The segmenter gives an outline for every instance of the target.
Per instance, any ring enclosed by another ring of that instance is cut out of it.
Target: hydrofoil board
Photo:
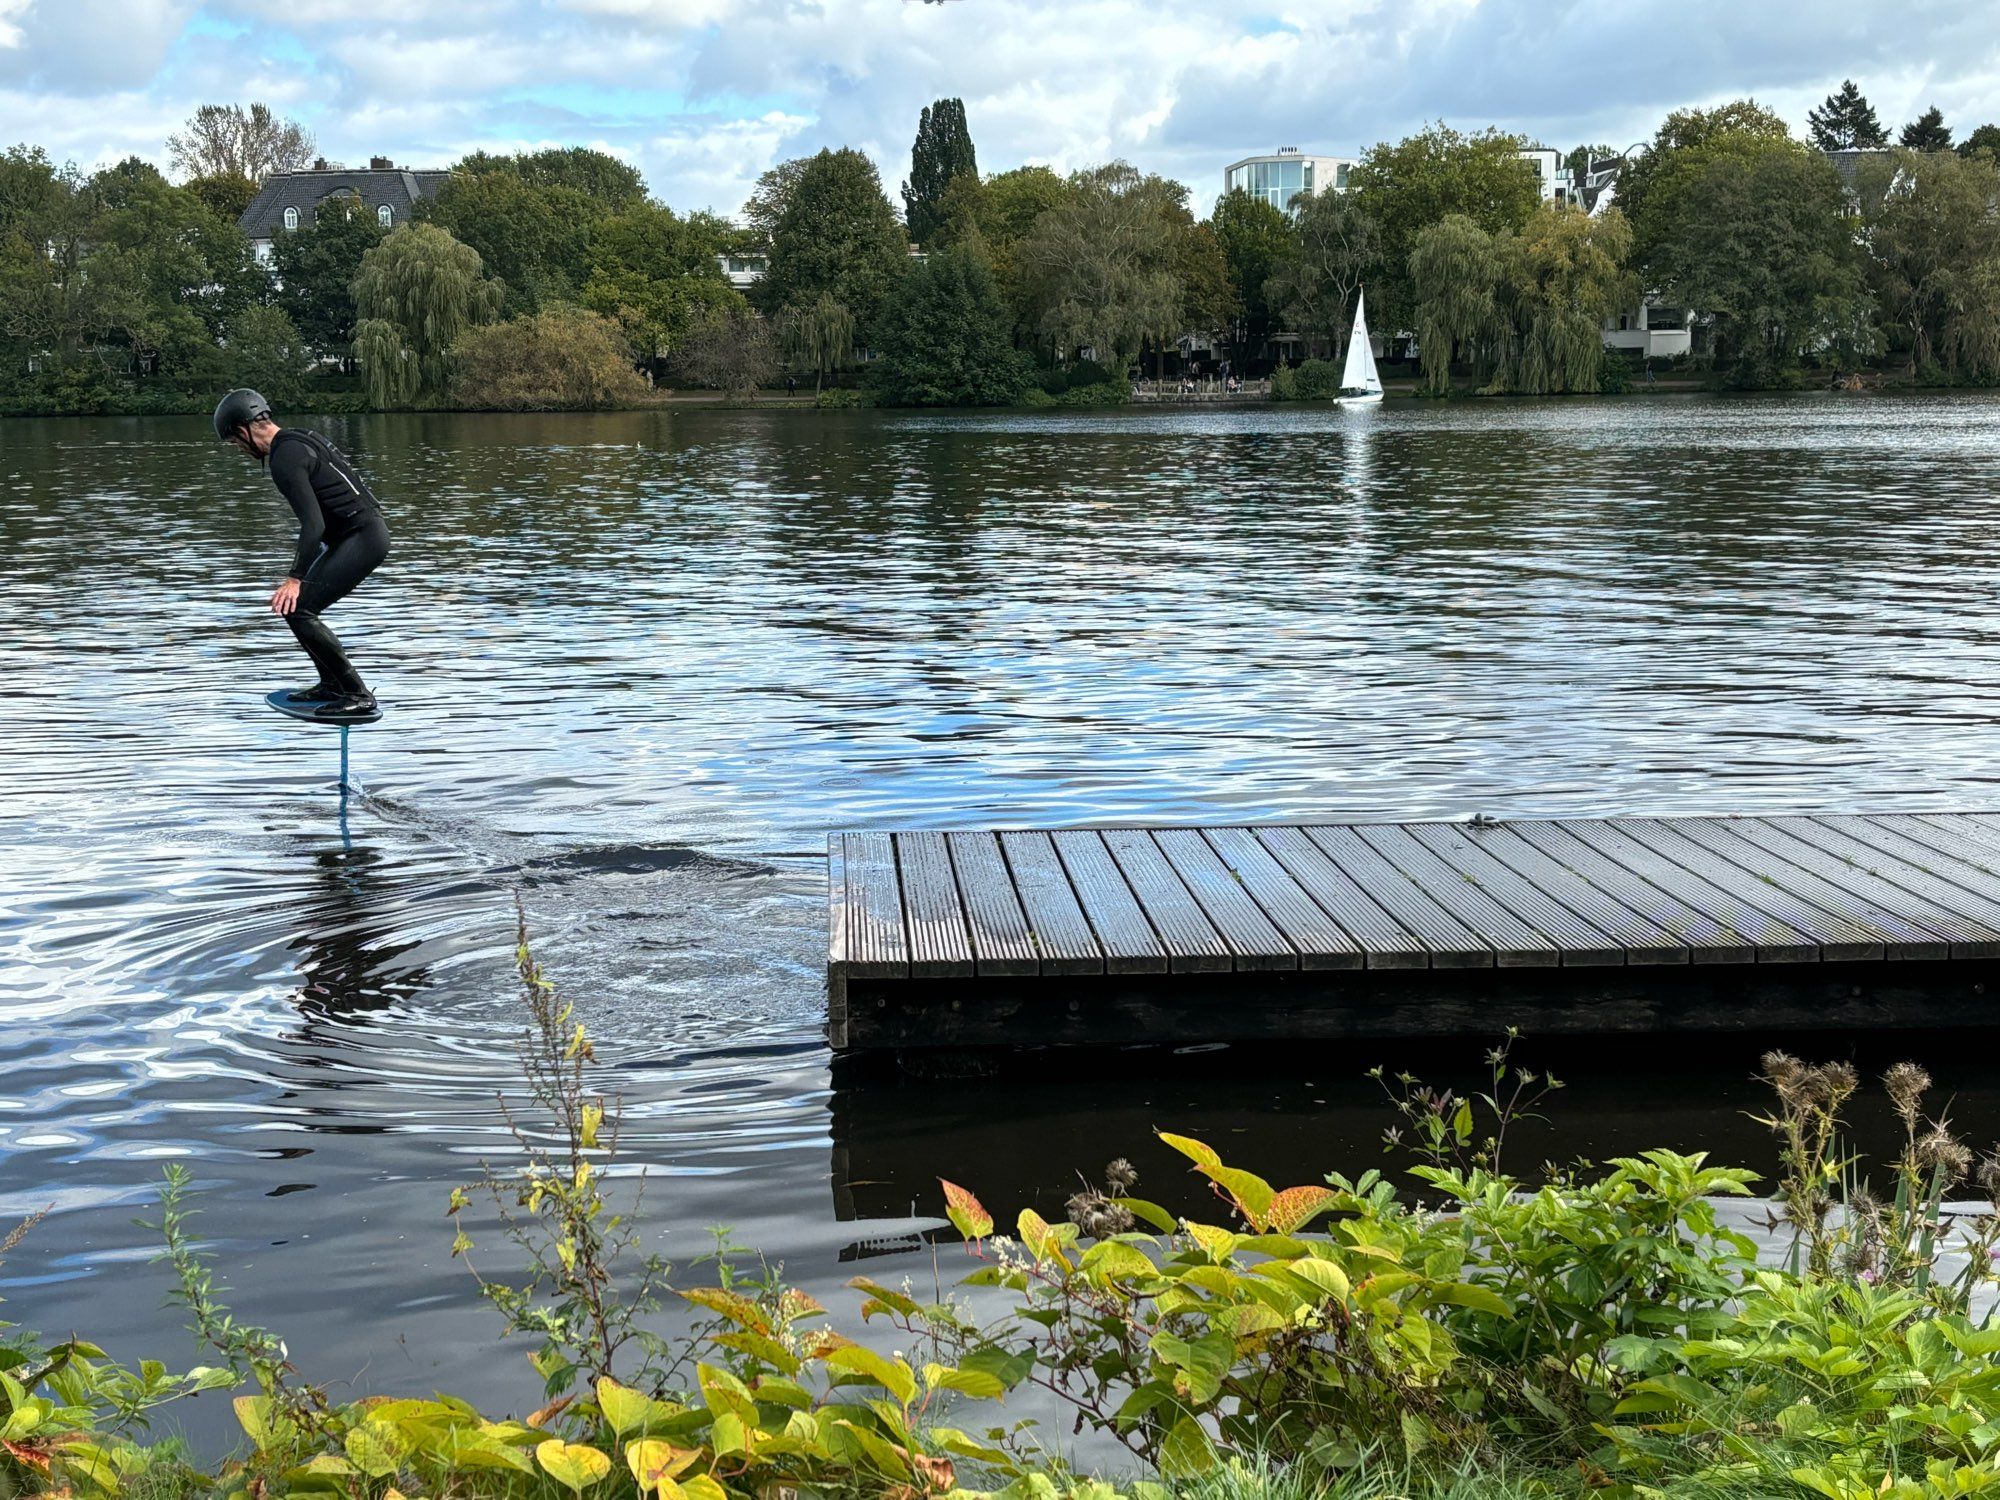
[[[306,722],[339,727],[371,724],[380,720],[384,715],[379,707],[367,713],[342,715],[326,713],[324,704],[298,701],[293,697],[292,690],[282,689],[267,694],[265,700],[269,706],[286,716]]]

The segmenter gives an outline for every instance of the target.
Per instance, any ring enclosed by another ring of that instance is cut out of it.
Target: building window
[[[377,213],[378,223],[385,228],[391,227],[393,223],[393,211],[390,205],[385,204],[378,206]]]
[[[299,213],[296,207],[287,207],[283,213],[283,221],[286,231],[296,231],[299,226]]]

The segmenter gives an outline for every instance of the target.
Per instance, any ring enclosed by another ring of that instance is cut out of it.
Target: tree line
[[[1298,198],[1287,209],[1232,191],[1199,217],[1183,186],[1117,161],[1063,175],[1038,164],[982,175],[961,100],[940,99],[921,114],[899,214],[869,158],[844,147],[784,162],[763,174],[736,221],[659,202],[632,165],[587,148],[466,156],[409,223],[386,230],[356,201],[330,200],[259,263],[235,223],[263,178],[312,160],[311,136],[262,106],[206,106],[166,144],[173,178],[138,157],[86,174],[26,144],[0,154],[0,410],[192,409],[223,385],[255,384],[274,400],[381,406],[594,406],[637,400],[649,379],[747,392],[785,378],[817,388],[861,371],[879,399],[912,405],[1122,400],[1130,371],[1162,368],[1188,334],[1239,366],[1337,350],[1364,286],[1377,330],[1411,335],[1428,389],[1468,376],[1488,389],[1538,393],[1600,390],[1623,374],[1599,336],[1606,319],[1646,297],[1693,313],[1700,361],[1741,386],[1789,383],[1806,363],[1843,368],[1887,358],[1927,381],[2000,380],[2000,126],[1980,125],[1959,142],[1934,107],[1904,127],[1895,143],[1851,81],[1810,114],[1808,140],[1752,100],[1673,112],[1618,171],[1611,208],[1547,201],[1521,136],[1434,125],[1365,153],[1345,191]],[[726,258],[760,257],[763,278],[740,289],[723,269]],[[1609,151],[1579,146],[1567,159],[1577,173]]]

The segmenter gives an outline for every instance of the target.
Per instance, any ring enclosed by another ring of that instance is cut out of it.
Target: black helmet
[[[229,441],[236,437],[238,428],[271,416],[269,405],[261,395],[249,388],[237,388],[226,393],[214,411],[214,425],[218,440]]]

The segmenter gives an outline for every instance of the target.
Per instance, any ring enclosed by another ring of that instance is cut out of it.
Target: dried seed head
[[[1105,1170],[1106,1185],[1112,1195],[1122,1195],[1128,1193],[1138,1182],[1138,1174],[1128,1159],[1118,1158],[1109,1163]]]
[[[1973,1166],[1972,1152],[1942,1125],[1936,1125],[1916,1143],[1916,1161],[1925,1171],[1935,1173],[1941,1169],[1947,1186],[1962,1180]]]
[[[1891,1067],[1884,1075],[1883,1085],[1899,1115],[1909,1129],[1914,1130],[1921,1115],[1923,1097],[1932,1085],[1932,1078],[1923,1068],[1912,1062],[1901,1062]]]
[[[1859,1079],[1855,1069],[1849,1063],[1842,1062],[1822,1065],[1810,1070],[1813,1103],[1828,1111],[1836,1109],[1859,1088]]]
[[[2000,1144],[1996,1144],[1992,1151],[1978,1163],[1975,1179],[1979,1187],[1996,1206],[2000,1206]]]

